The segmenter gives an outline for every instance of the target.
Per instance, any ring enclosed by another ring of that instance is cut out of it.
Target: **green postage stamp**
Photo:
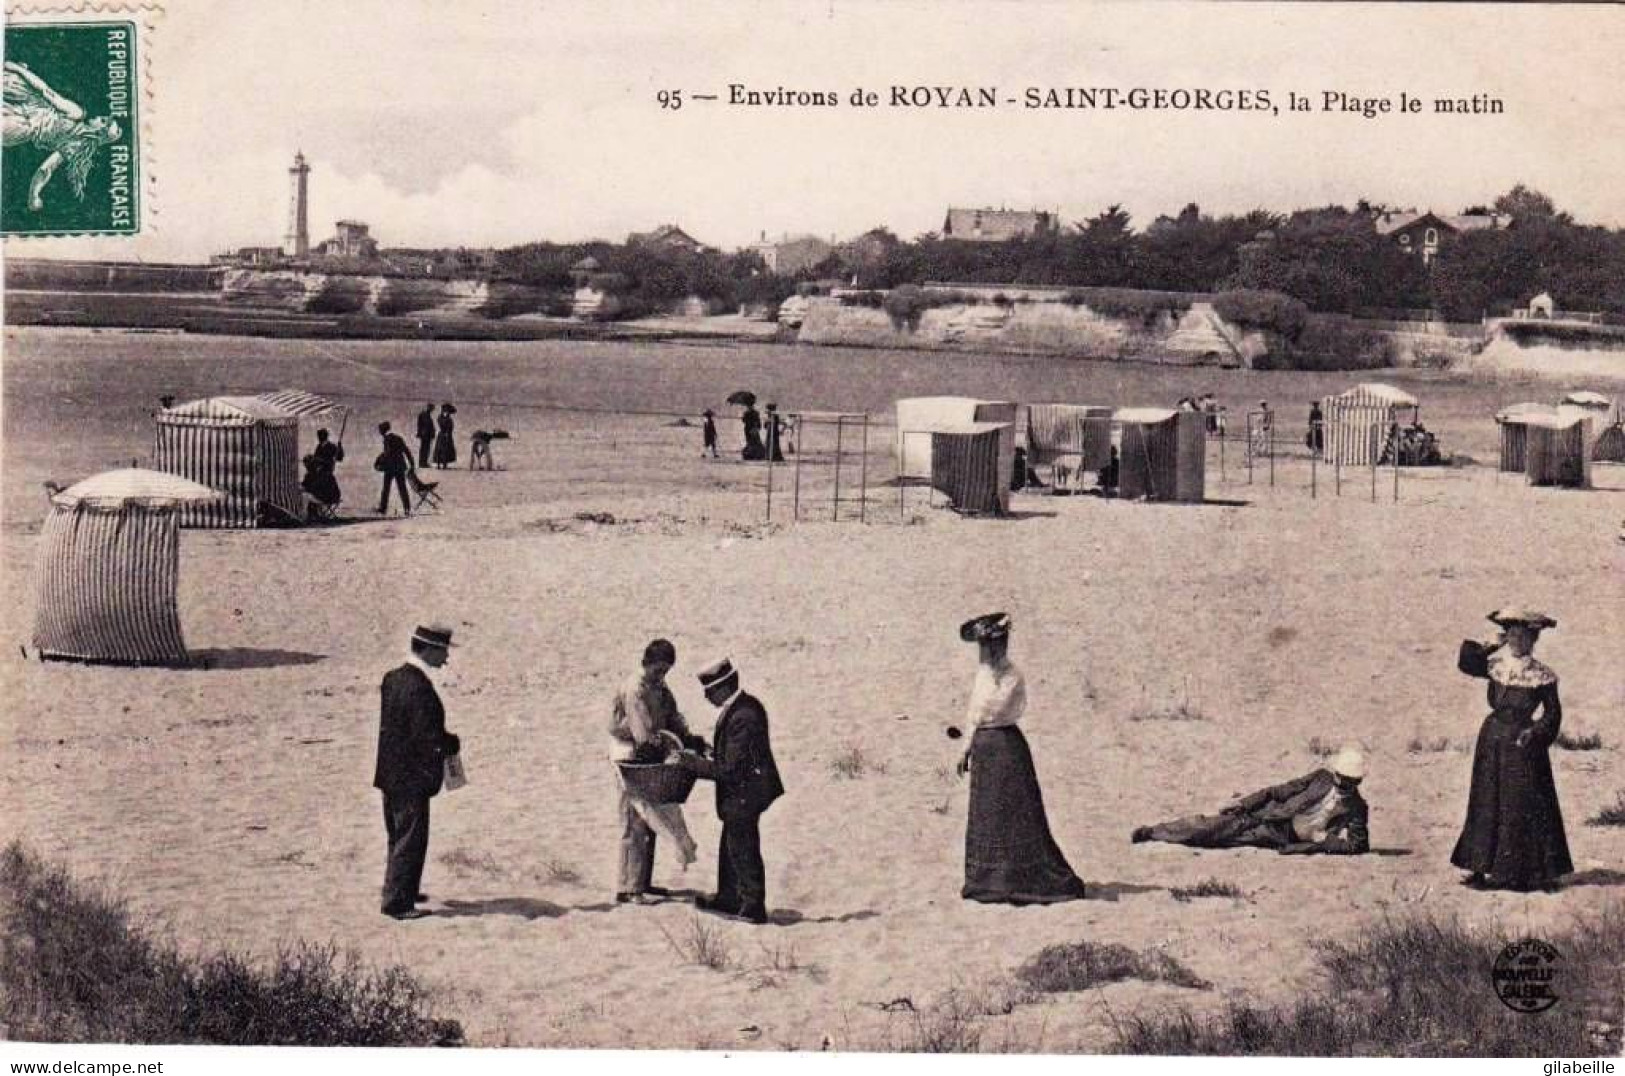
[[[3,99],[3,181],[0,185],[0,233],[19,236],[87,234],[134,235],[141,229],[138,27],[128,20],[91,22],[6,24]]]

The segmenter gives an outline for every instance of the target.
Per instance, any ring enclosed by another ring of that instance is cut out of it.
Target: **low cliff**
[[[1186,365],[1249,367],[1274,346],[1266,333],[1227,324],[1206,300],[1143,313],[1105,313],[1085,303],[1059,300],[1015,301],[1001,293],[999,302],[979,297],[923,310],[912,324],[876,307],[825,297],[809,299],[797,339],[804,343],[873,347],[897,347],[1045,355]]]

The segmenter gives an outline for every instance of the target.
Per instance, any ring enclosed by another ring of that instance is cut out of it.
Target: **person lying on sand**
[[[1366,772],[1362,752],[1345,747],[1324,767],[1292,781],[1252,793],[1212,816],[1195,815],[1133,830],[1132,842],[1158,841],[1207,848],[1257,847],[1274,849],[1284,854],[1361,854],[1369,851],[1368,806],[1357,789]]]

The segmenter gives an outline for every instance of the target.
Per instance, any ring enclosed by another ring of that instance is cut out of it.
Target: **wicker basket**
[[[629,793],[648,802],[660,805],[685,803],[697,779],[695,774],[683,766],[673,763],[643,763],[617,762],[624,785]]]

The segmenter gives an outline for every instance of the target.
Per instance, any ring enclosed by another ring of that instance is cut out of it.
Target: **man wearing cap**
[[[702,670],[698,676],[707,700],[718,708],[711,760],[687,749],[679,754],[681,762],[701,777],[716,782],[716,810],[722,822],[716,895],[695,901],[700,909],[736,916],[758,925],[767,922],[765,871],[760,849],[759,818],[784,791],[771,748],[767,713],[758,699],[740,689],[740,676],[731,661],[725,658]]]
[[[1158,841],[1208,848],[1256,847],[1273,849],[1285,854],[1361,854],[1369,851],[1368,806],[1357,789],[1366,772],[1362,753],[1346,746],[1324,767],[1292,781],[1252,793],[1223,809],[1218,816],[1192,816],[1134,830],[1132,842]]]
[[[379,424],[378,431],[382,438],[382,450],[375,462],[376,469],[382,473],[383,481],[377,513],[381,515],[387,514],[391,483],[396,487],[404,515],[411,516],[411,507],[407,491],[406,474],[413,469],[411,451],[402,437],[392,432],[391,424],[387,421]]]
[[[441,790],[446,757],[459,754],[459,737],[446,731],[444,707],[433,684],[432,672],[448,661],[452,630],[436,626],[419,626],[412,636],[408,661],[385,674],[381,686],[381,716],[374,785],[381,790],[389,852],[380,911],[396,919],[413,919],[429,914],[413,906],[427,898],[419,891],[429,840],[430,799]]]

